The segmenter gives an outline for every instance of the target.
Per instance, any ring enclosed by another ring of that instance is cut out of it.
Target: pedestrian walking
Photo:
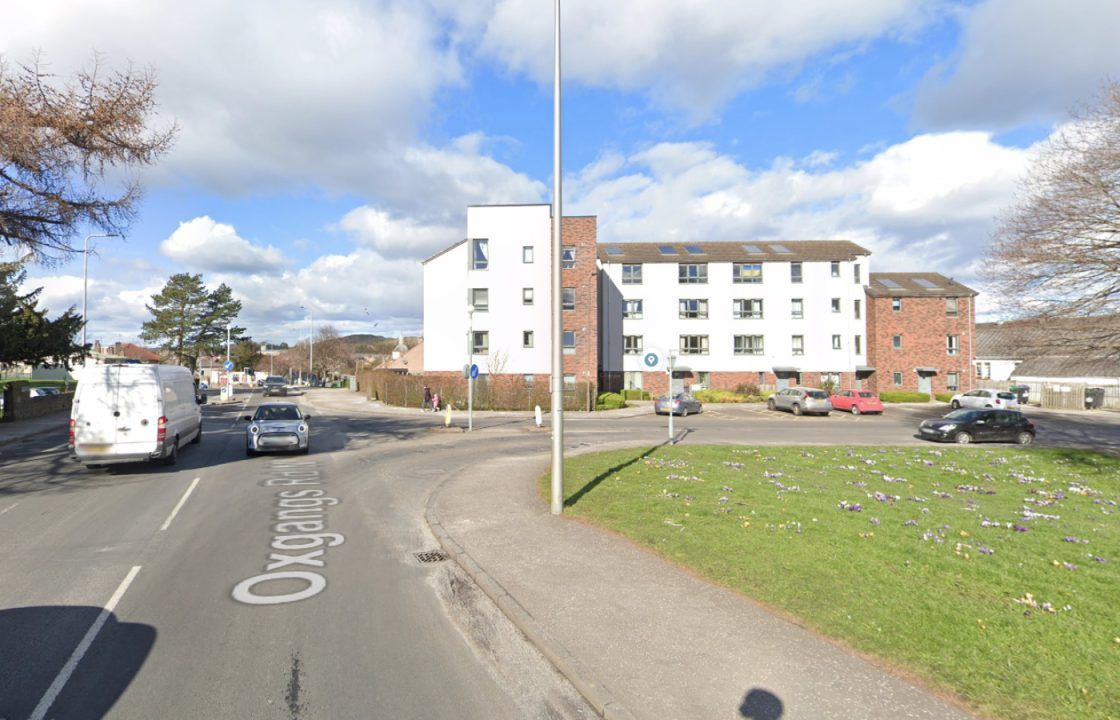
[[[423,398],[422,411],[426,411],[431,408],[432,402],[432,394],[429,386],[424,385],[423,390]]]
[[[433,412],[438,412],[440,409],[440,396],[438,392],[432,396],[432,408]]]

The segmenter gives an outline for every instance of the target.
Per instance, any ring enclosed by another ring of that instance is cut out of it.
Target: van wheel
[[[192,440],[191,439],[191,444],[199,444],[202,439],[202,427],[201,422],[196,434]]]
[[[177,463],[179,439],[177,435],[173,440],[173,443],[166,457],[164,458],[163,463],[166,466],[173,466]]]

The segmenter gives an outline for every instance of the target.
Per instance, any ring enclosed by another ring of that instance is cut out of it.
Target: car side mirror
[[[307,420],[312,418],[312,415],[305,414],[303,417],[303,419]]]
[[[243,420],[247,421],[251,421],[252,420],[252,416],[250,415],[245,415],[244,417],[243,415]]]

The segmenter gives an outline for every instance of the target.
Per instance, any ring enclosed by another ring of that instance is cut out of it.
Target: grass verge
[[[1085,451],[964,448],[772,448],[691,446],[605,452],[566,459],[565,512],[611,529],[712,580],[757,599],[825,634],[961,697],[983,714],[1017,720],[1068,718],[1103,720],[1120,718],[1120,491],[1120,460]]]

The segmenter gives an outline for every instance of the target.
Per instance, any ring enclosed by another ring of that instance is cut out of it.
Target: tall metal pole
[[[561,145],[561,23],[560,0],[554,0],[554,118],[552,224],[552,299],[552,372],[551,376],[552,432],[551,495],[550,511],[554,515],[561,515],[563,508],[562,486],[563,478],[563,333],[562,310],[562,216]]]
[[[467,348],[468,346],[468,362],[465,370],[467,374],[468,384],[468,432],[473,432],[473,385],[474,381],[472,369],[473,365],[473,313],[475,309],[473,305],[468,305],[467,309],[468,319]]]
[[[314,332],[314,323],[313,308],[309,303],[310,323],[309,350],[309,381],[314,383],[313,362]]]
[[[91,238],[120,237],[116,234],[92,234],[85,237],[83,251],[83,304],[82,317],[83,321],[82,332],[82,343],[83,353],[87,340],[88,312],[87,314],[88,302],[88,266],[89,242]]]

